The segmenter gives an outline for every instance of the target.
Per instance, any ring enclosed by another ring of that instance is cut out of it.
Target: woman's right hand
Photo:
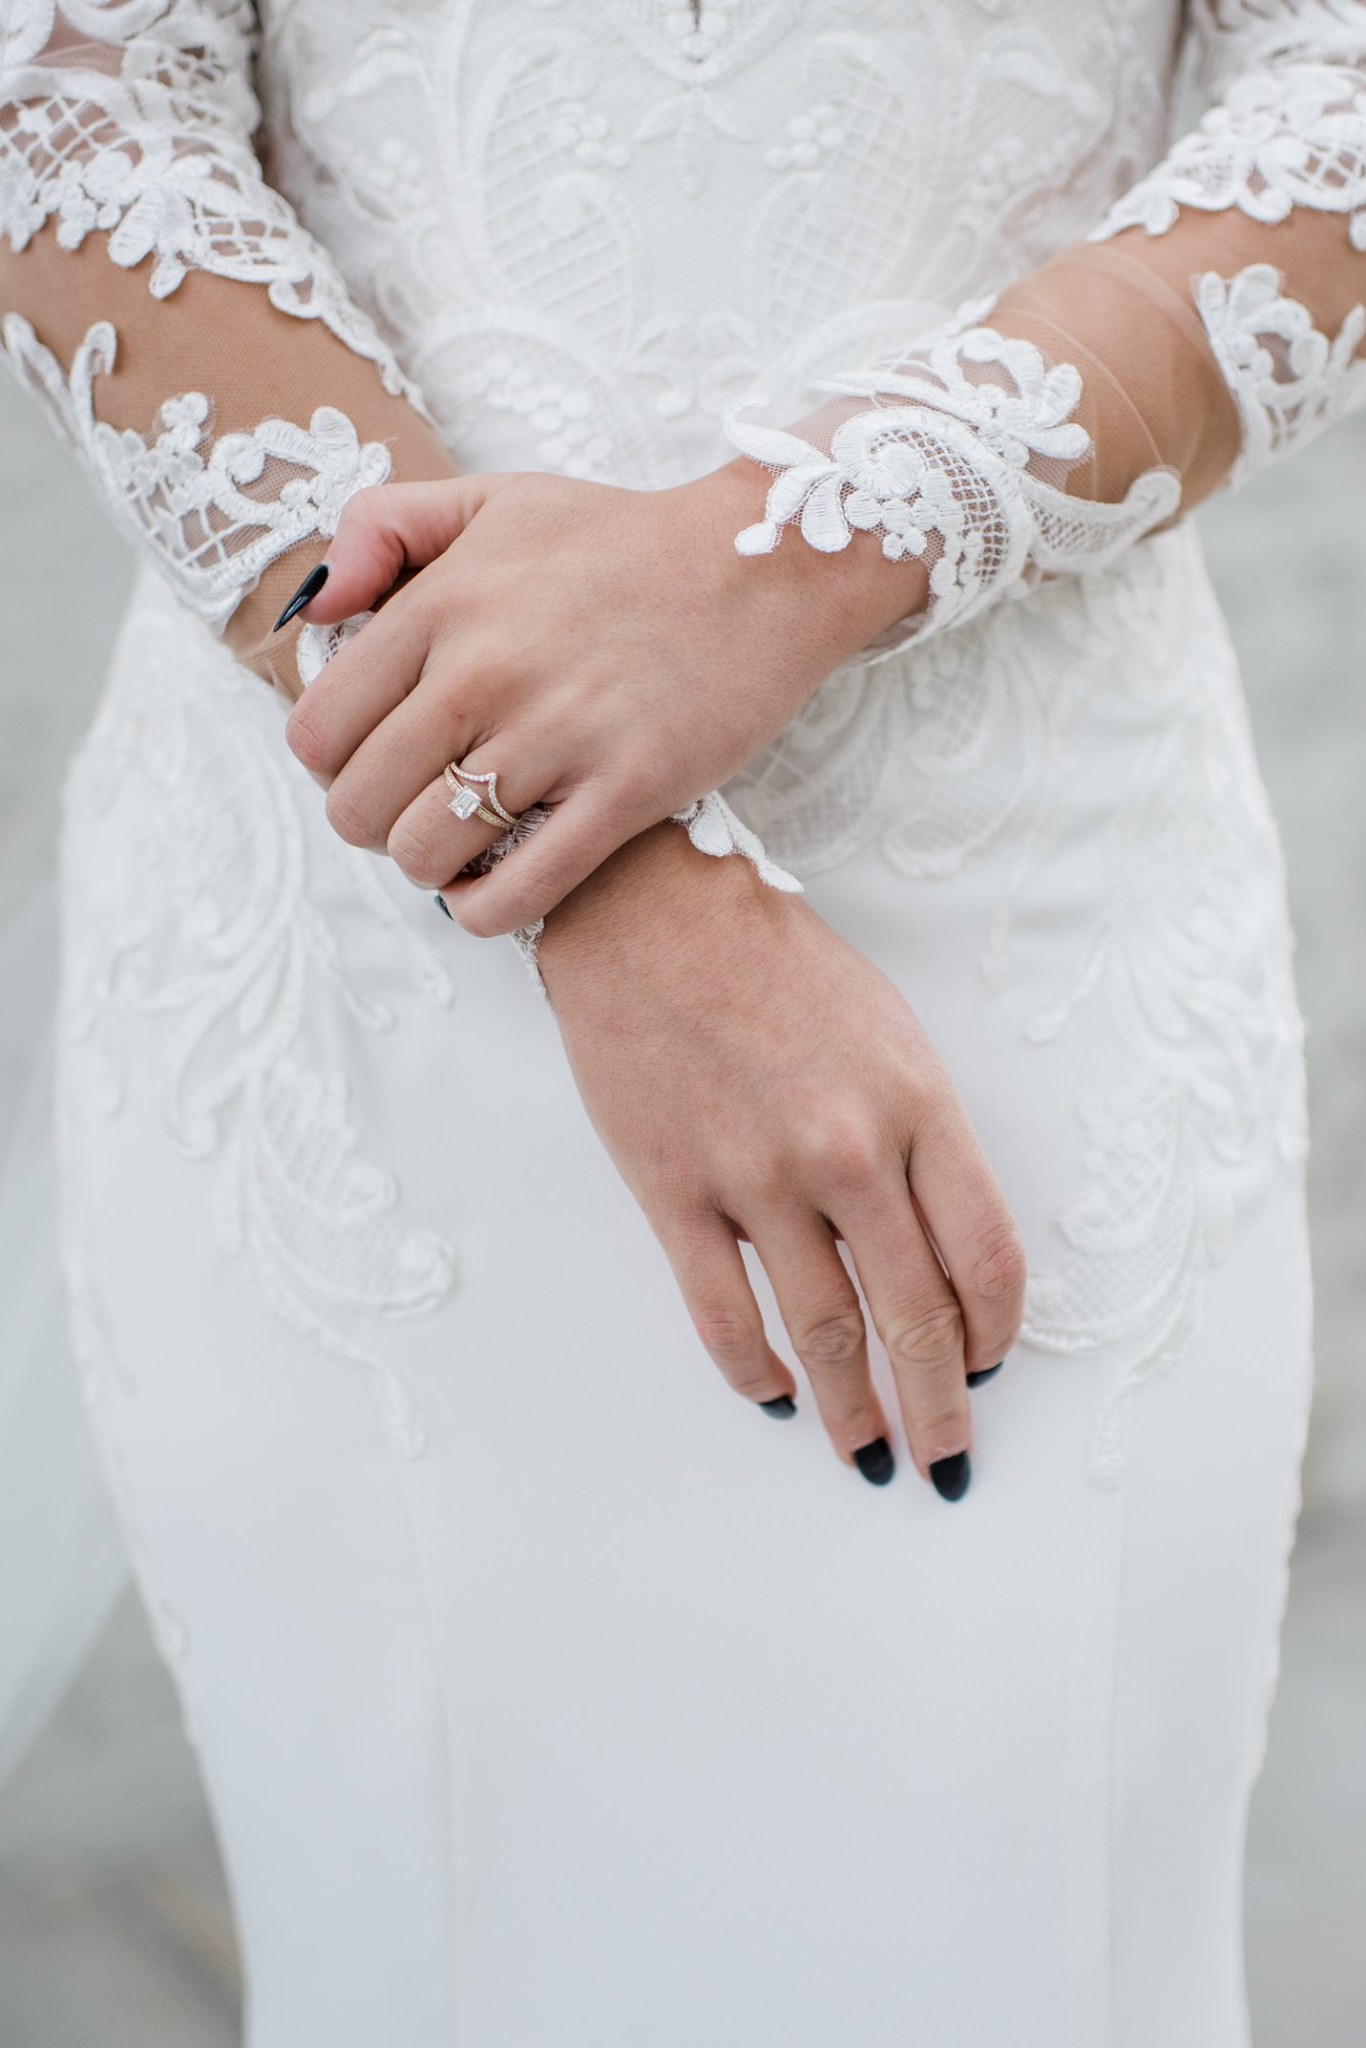
[[[756,1403],[780,1402],[796,1390],[791,1372],[770,1346],[738,1246],[742,1236],[755,1246],[836,1452],[876,1484],[892,1476],[887,1426],[870,1374],[865,1319],[836,1240],[843,1240],[894,1376],[907,1441],[918,1468],[946,1498],[959,1499],[970,1478],[969,1376],[994,1368],[1017,1338],[1023,1306],[1025,1263],[1013,1219],[943,1066],[910,1008],[883,975],[795,898],[763,886],[746,860],[708,858],[675,825],[661,825],[619,849],[548,920],[539,958],[581,1094],[596,1128],[666,1251],[702,1343],[734,1389]]]

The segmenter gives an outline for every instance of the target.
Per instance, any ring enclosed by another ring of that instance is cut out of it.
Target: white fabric
[[[135,1570],[200,1746],[248,1950],[251,2047],[460,2048],[836,2047],[932,2040],[949,2048],[1245,2048],[1236,1920],[1242,1815],[1261,1740],[1308,1391],[1300,1043],[1278,850],[1248,741],[1234,663],[1189,530],[1178,529],[879,663],[842,671],[726,795],[827,916],[901,985],[944,1051],[1020,1219],[1033,1272],[1025,1344],[977,1403],[977,1479],[953,1509],[907,1473],[877,1495],[832,1460],[809,1418],[781,1428],[733,1403],[697,1353],[661,1258],[586,1127],[552,1032],[508,950],[466,942],[388,868],[342,848],[280,741],[280,710],[152,576],[143,580],[68,800],[61,1073],[66,1255],[85,1387]],[[1042,0],[1025,15],[960,0],[741,0],[693,13],[673,0],[475,0],[423,9],[302,0],[267,8],[259,80],[272,173],[469,468],[549,467],[648,488],[724,459],[723,418],[763,388],[782,418],[842,363],[875,362],[1090,229],[1164,144],[1175,5]],[[1274,7],[1203,7],[1212,37],[1261,47]],[[240,47],[241,6],[181,3],[211,51]],[[161,5],[81,3],[83,26],[163,23]]]
[[[178,595],[211,625],[221,628],[269,563],[307,538],[332,536],[345,501],[356,492],[389,479],[389,453],[379,442],[361,444],[352,421],[336,407],[317,407],[307,428],[279,418],[262,419],[252,430],[215,436],[213,402],[201,391],[182,392],[161,405],[152,438],[99,421],[93,402],[93,384],[116,367],[118,337],[105,320],[88,329],[66,373],[23,317],[11,313],[0,324],[0,342],[20,381],[46,405],[55,423],[83,458],[111,510],[134,542],[152,546]]]
[[[908,358],[878,371],[840,373],[820,381],[825,391],[877,402],[835,426],[828,451],[794,433],[733,417],[726,426],[733,445],[777,472],[760,521],[737,534],[735,547],[752,556],[776,549],[783,525],[795,523],[810,546],[829,555],[849,547],[855,529],[879,534],[888,560],[921,559],[928,570],[929,603],[875,651],[882,654],[977,615],[1004,595],[1025,596],[1047,575],[1099,570],[1177,512],[1182,497],[1179,476],[1157,467],[1140,474],[1117,506],[1066,494],[1060,480],[1093,450],[1090,435],[1073,417],[1081,395],[1081,376],[1071,363],[1050,364],[1035,345],[974,323],[970,311]]]
[[[328,833],[310,781],[279,747],[279,709],[150,583],[137,596],[104,708],[68,789],[68,952],[61,1042],[71,1278],[95,1418],[142,1585],[206,1774],[247,1952],[250,2046],[638,2048],[1011,2043],[1011,2048],[1246,2048],[1238,1954],[1241,1817],[1262,1740],[1309,1383],[1308,1297],[1295,1133],[1298,1068],[1276,850],[1248,757],[1235,672],[1184,534],[1106,591],[1117,622],[1165,617],[1161,644],[1099,703],[1114,649],[1101,639],[1069,673],[1038,672],[1076,618],[1057,592],[1028,668],[1069,723],[1073,767],[1052,793],[1046,852],[1019,823],[948,878],[908,875],[871,847],[810,884],[811,903],[906,988],[949,1058],[1019,1217],[1036,1274],[1029,1339],[974,1401],[975,1483],[952,1509],[906,1469],[880,1494],[833,1460],[810,1411],[779,1425],[735,1402],[697,1350],[663,1258],[588,1128],[554,1038],[509,949],[466,941],[393,873]],[[1017,913],[989,983],[981,971],[1013,876]]]
[[[3,1650],[0,1654],[0,1783],[8,1776],[62,1694],[126,1578],[126,1564],[82,1412],[66,1334],[66,1309],[58,1251],[55,1174],[51,1133],[53,1065],[49,1029],[56,962],[57,903],[50,880],[5,931],[0,945],[0,987],[4,992],[5,1073],[15,1075],[14,1095],[0,1103],[0,1494],[0,1611],[3,1615]],[[26,1041],[38,1049],[26,1064],[18,1050]]]

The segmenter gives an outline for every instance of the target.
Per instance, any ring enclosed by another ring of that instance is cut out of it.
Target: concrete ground
[[[1287,839],[1310,1043],[1315,1146],[1311,1190],[1320,1299],[1318,1402],[1272,1738],[1253,1816],[1247,1891],[1248,1947],[1256,2048],[1359,2048],[1366,2035],[1366,1388],[1361,1331],[1366,1318],[1366,716],[1366,417],[1360,417],[1293,464],[1204,516],[1207,544],[1243,652],[1263,761]],[[231,2048],[237,2040],[237,1970],[226,1896],[193,1764],[138,1611],[122,1606],[56,1719],[0,1799],[0,2048]],[[69,736],[84,716],[126,580],[125,558],[73,469],[8,383],[0,381],[0,607],[7,671],[0,689],[0,909],[27,849],[46,846],[53,781]]]

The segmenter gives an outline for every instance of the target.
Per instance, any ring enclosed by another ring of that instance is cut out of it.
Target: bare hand
[[[675,827],[661,827],[616,855],[563,904],[547,928],[540,958],[581,1094],[600,1134],[667,1253],[702,1342],[731,1385],[756,1403],[792,1394],[794,1378],[768,1342],[737,1242],[747,1236],[764,1267],[836,1452],[871,1478],[890,1477],[885,1421],[870,1377],[864,1316],[836,1240],[847,1247],[874,1325],[890,1359],[909,1446],[918,1468],[953,1499],[967,1486],[970,1421],[966,1375],[997,1365],[1019,1333],[1025,1265],[1013,1219],[943,1066],[908,1006],[886,978],[796,899],[765,888],[742,860],[708,862]]]
[[[829,673],[918,600],[918,564],[887,564],[878,549],[853,547],[835,562],[798,546],[758,560],[737,556],[732,538],[761,508],[766,474],[742,461],[680,489],[642,493],[544,475],[485,476],[369,489],[350,500],[328,553],[329,579],[302,615],[312,623],[336,622],[381,600],[405,569],[420,568],[298,701],[287,725],[292,751],[329,789],[328,818],[348,843],[388,852],[416,885],[443,892],[455,918],[482,937],[513,929],[545,914],[619,846],[725,780],[773,739]],[[498,832],[452,815],[442,769],[451,761],[498,774],[499,800],[516,814],[541,801],[554,807],[550,821],[484,879],[453,881]]]

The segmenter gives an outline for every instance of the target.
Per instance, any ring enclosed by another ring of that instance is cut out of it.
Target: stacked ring
[[[452,761],[444,769],[444,780],[453,793],[448,809],[463,822],[475,818],[500,829],[514,828],[519,821],[497,798],[497,770],[480,775],[464,769]],[[486,801],[480,798],[479,789],[484,790]]]

